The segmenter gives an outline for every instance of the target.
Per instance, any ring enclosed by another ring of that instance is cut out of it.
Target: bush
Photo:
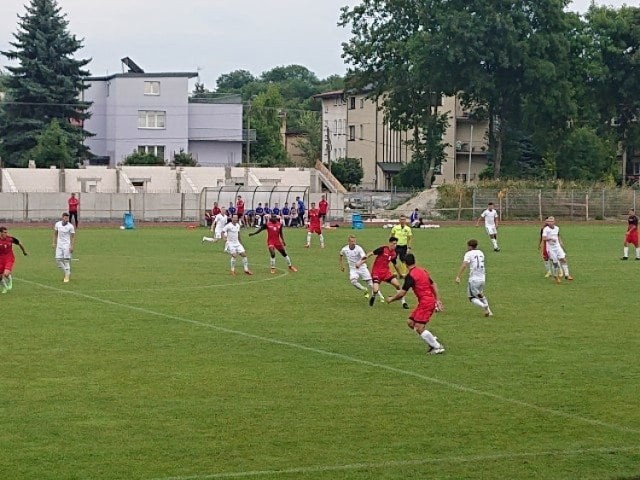
[[[174,154],[173,164],[177,166],[196,166],[197,162],[196,161],[191,153],[184,152],[184,150],[180,149],[179,153]]]
[[[123,163],[125,165],[165,165],[164,160],[151,153],[142,153],[135,150],[133,153],[126,157]]]

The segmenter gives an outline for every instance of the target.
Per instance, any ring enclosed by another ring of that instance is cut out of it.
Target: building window
[[[356,137],[356,129],[355,125],[349,125],[349,129],[348,140],[351,141],[355,141]]]
[[[338,133],[338,120],[334,120],[334,124],[333,135],[337,135]]]
[[[362,124],[360,124],[359,129],[359,140],[363,140],[364,138],[364,125]]]
[[[354,96],[350,97],[349,98],[349,109],[351,110],[356,108],[356,97],[352,97]]]
[[[329,109],[328,105],[325,104],[324,111],[324,113],[328,113]]]
[[[360,109],[363,109],[364,107],[364,98],[361,98],[360,101]]]
[[[138,152],[142,154],[152,154],[160,159],[165,160],[165,146],[161,145],[138,145]]]
[[[139,110],[138,113],[138,117],[139,123],[138,128],[143,129],[166,129],[166,111],[159,111]]]
[[[160,95],[160,82],[158,81],[145,81],[144,84],[144,95]]]

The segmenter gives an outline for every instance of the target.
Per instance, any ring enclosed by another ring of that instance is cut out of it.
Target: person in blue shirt
[[[255,225],[253,226],[260,227],[262,224],[262,222],[264,214],[264,209],[261,202],[259,202],[257,207],[255,210]]]
[[[229,206],[227,209],[228,218],[231,219],[236,212],[236,208],[233,203],[234,202],[229,202]]]
[[[418,227],[422,225],[423,223],[419,213],[419,209],[417,208],[411,213],[410,218],[410,226],[413,227]]]
[[[305,207],[304,200],[299,197],[296,197],[297,208],[298,212],[298,225],[303,227],[305,223],[304,219],[305,213]]]
[[[279,208],[279,204],[280,203],[276,202],[271,212],[272,214],[277,216],[280,217],[281,215],[281,209]]]
[[[266,224],[267,221],[271,215],[271,209],[268,204],[269,203],[265,203],[264,207],[263,224]]]
[[[281,212],[283,219],[283,223],[286,227],[290,227],[291,219],[291,215],[290,217],[291,212],[290,210],[287,202],[285,202]]]

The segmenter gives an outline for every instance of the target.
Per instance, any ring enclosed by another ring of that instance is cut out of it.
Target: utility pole
[[[330,173],[331,171],[331,167],[332,163],[331,158],[332,147],[331,140],[331,136],[329,127],[327,125],[326,130],[326,147],[328,158],[328,166]]]
[[[247,103],[247,111],[246,118],[247,116],[246,138],[246,158],[245,163],[248,165],[250,162],[250,144],[251,140],[250,135],[250,123],[251,105],[251,101],[250,99]]]
[[[473,141],[473,124],[471,124],[470,127],[470,137],[469,148],[468,165],[467,180],[467,184],[470,184],[471,173],[472,155],[473,145],[472,147]]]

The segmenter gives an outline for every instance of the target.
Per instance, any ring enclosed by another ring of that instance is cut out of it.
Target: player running
[[[394,286],[397,291],[401,289],[400,283],[389,268],[389,263],[393,264],[398,276],[402,277],[401,273],[397,265],[397,258],[396,249],[398,239],[395,237],[390,237],[387,245],[378,248],[370,252],[362,259],[356,263],[356,269],[366,263],[367,258],[376,255],[372,268],[373,294],[369,300],[369,305],[373,307],[376,295],[380,292],[380,283],[386,282]],[[403,308],[407,309],[409,308],[404,297],[402,297]],[[382,296],[380,301],[385,302]]]
[[[222,231],[222,235],[226,242],[226,249],[231,256],[230,263],[230,272],[233,276],[237,275],[235,269],[237,256],[241,256],[242,260],[244,273],[248,275],[254,275],[248,268],[248,260],[245,249],[240,241],[240,234],[241,226],[238,221],[238,215],[234,214],[232,217],[231,222],[225,225]]]
[[[209,237],[205,236],[202,237],[202,243],[206,242],[215,243],[222,240],[222,233],[225,226],[228,222],[227,212],[225,208],[221,206],[219,213],[214,217],[211,229],[213,233],[213,237]]]
[[[311,202],[311,207],[308,212],[308,227],[307,240],[304,246],[306,248],[310,248],[311,237],[313,233],[319,235],[320,247],[323,248],[325,247],[324,242],[324,237],[322,233],[321,224],[321,218],[319,209],[316,209],[315,202]]]
[[[477,248],[478,244],[478,240],[472,239],[467,242],[467,251],[464,256],[463,260],[455,279],[456,284],[460,284],[460,278],[467,267],[469,268],[468,287],[468,297],[471,303],[476,306],[483,309],[485,317],[493,316],[493,314],[489,306],[488,300],[484,295],[484,290],[486,277],[485,272],[485,257],[483,252]]]
[[[635,214],[634,209],[630,209],[628,216],[628,226],[624,241],[623,252],[623,256],[620,260],[628,260],[629,254],[629,249],[628,245],[630,244],[634,245],[635,249],[635,260],[640,261],[640,251],[638,239],[638,218]]]
[[[357,289],[363,292],[366,299],[370,299],[369,288],[373,291],[373,283],[371,275],[367,267],[366,263],[356,266],[360,261],[366,258],[366,254],[362,247],[357,245],[355,235],[348,235],[348,244],[341,249],[339,256],[339,265],[342,272],[345,271],[344,263],[343,259],[346,257],[349,268],[349,279],[351,284]],[[369,287],[368,289],[359,282],[360,279],[367,283]],[[383,295],[379,292],[381,299]]]
[[[440,300],[437,287],[426,270],[415,266],[415,256],[412,254],[408,254],[406,260],[409,270],[402,287],[394,296],[387,299],[388,303],[404,298],[409,289],[413,289],[415,295],[418,300],[418,305],[411,313],[407,322],[408,327],[416,332],[429,347],[428,353],[433,355],[445,353],[445,348],[431,332],[425,328],[430,320],[434,312],[442,310],[443,306]]]
[[[13,245],[17,245],[21,249],[24,256],[26,256],[27,252],[24,247],[17,238],[9,235],[6,227],[0,225],[0,271],[2,287],[1,293],[4,294],[12,289],[12,271],[15,261],[15,257],[13,251]]]
[[[296,273],[298,271],[296,267],[292,265],[292,262],[285,249],[286,244],[283,232],[283,226],[278,216],[272,213],[268,221],[260,226],[261,227],[248,235],[251,236],[255,235],[267,229],[267,244],[270,255],[270,270],[272,274],[276,273],[276,250],[282,255],[287,263],[289,271]]]
[[[491,202],[489,202],[486,210],[484,210],[476,222],[476,226],[479,226],[480,221],[484,218],[485,229],[492,242],[493,248],[496,253],[500,251],[497,240],[498,212],[494,208],[494,204]]]
[[[399,218],[399,224],[393,226],[390,233],[394,237],[398,239],[396,250],[396,254],[401,262],[401,269],[403,276],[407,271],[407,267],[405,263],[406,256],[411,247],[413,236],[411,227],[407,223],[407,219],[405,215],[401,215]]]

